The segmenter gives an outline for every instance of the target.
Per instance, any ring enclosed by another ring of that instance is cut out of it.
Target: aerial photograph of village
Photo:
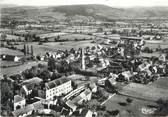
[[[1,0],[0,3],[0,116],[3,117],[168,117],[168,0]]]

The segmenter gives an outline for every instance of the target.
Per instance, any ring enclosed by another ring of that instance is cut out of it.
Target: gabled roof
[[[90,111],[91,113],[91,111],[87,109],[83,109],[81,113],[80,112],[80,117],[86,117],[87,113]]]
[[[32,104],[26,106],[26,107],[16,110],[12,112],[15,117],[19,117],[17,116],[22,115],[29,112],[34,110],[43,109],[44,107],[41,102],[42,101],[37,101],[39,102],[36,102]]]
[[[22,115],[33,110],[34,108],[35,107],[31,104],[32,105],[29,105],[24,108],[19,109],[12,112],[15,117],[19,117],[17,116]]]
[[[69,115],[70,111],[70,110],[63,108],[61,112],[63,115]]]
[[[84,91],[80,93],[77,97],[73,98],[72,101],[73,103],[77,103],[83,99],[92,92],[91,91],[90,89],[85,89]]]
[[[43,81],[43,80],[37,77],[33,77],[35,78],[28,79],[22,82],[22,85],[31,84],[37,84]]]
[[[83,93],[87,96],[88,95],[92,92],[91,91],[90,89],[86,89]]]
[[[74,111],[75,111],[77,107],[72,101],[69,100],[65,103]]]
[[[67,78],[63,77],[55,80],[53,80],[47,83],[45,83],[46,88],[51,89],[65,83],[69,81]]]
[[[43,80],[37,77],[35,77],[30,79],[29,79],[22,82],[21,85],[25,87],[26,87],[27,90],[31,90],[35,87],[36,83],[37,85],[41,83],[42,81]]]
[[[14,103],[21,102],[19,101],[25,100],[25,99],[18,95],[15,95],[14,98]]]

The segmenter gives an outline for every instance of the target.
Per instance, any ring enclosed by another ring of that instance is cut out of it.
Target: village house
[[[91,83],[90,82],[89,87],[93,93],[96,93],[97,91],[97,85],[95,83]]]
[[[82,92],[76,97],[71,100],[74,104],[82,104],[83,102],[91,100],[92,92],[90,89],[86,89]]]
[[[53,99],[54,96],[61,96],[66,94],[70,92],[71,90],[72,92],[72,81],[68,79],[63,77],[64,78],[58,78],[60,79],[53,80],[49,82],[45,83],[45,85],[44,89],[39,90],[38,92],[38,96],[43,98],[47,100],[52,99]]]
[[[82,117],[93,117],[94,114],[91,110],[87,109],[80,109],[76,111],[75,111],[72,116],[73,117],[77,117],[75,116]]]
[[[42,81],[43,80],[37,77],[35,77],[30,79],[29,79],[22,82],[21,85],[22,85],[21,92],[22,97],[23,96],[27,96],[31,94],[33,90],[36,86],[39,86]]]
[[[21,58],[15,55],[8,55],[2,54],[4,55],[1,55],[2,60],[11,61],[15,62],[19,62],[19,61]]]
[[[18,109],[13,111],[12,113],[14,117],[25,117],[32,114],[33,112],[37,112],[44,109],[44,107],[41,101],[38,101],[34,103],[26,106],[23,108]]]
[[[18,95],[15,95],[14,98],[14,110],[21,109],[19,108],[24,108],[26,104],[26,102],[25,98],[22,97]]]

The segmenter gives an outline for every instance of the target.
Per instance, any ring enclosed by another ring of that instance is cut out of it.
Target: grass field
[[[64,35],[60,36],[60,39],[64,39],[73,40],[77,39],[80,40],[86,38],[84,39],[89,39],[94,38],[94,36],[82,34],[66,34],[68,35]]]
[[[134,83],[130,83],[130,84],[124,87],[122,91],[120,91],[120,94],[125,95],[126,95],[137,98],[141,98],[145,100],[156,101],[161,98],[163,99],[167,99],[168,97],[168,90],[158,87],[154,85],[146,85]]]
[[[39,36],[41,38],[50,38],[57,37],[59,34],[59,36],[64,35],[68,34],[67,33],[55,32],[51,33],[48,33],[36,35]]]
[[[116,95],[114,96],[108,101],[104,104],[106,106],[106,110],[110,111],[119,110],[120,112],[120,117],[151,117],[153,116],[148,114],[146,115],[141,112],[141,110],[142,108],[147,106],[148,105],[155,105],[155,103],[153,102],[146,101],[132,98],[130,99],[134,99],[133,100],[131,104],[122,105],[122,103],[126,103],[126,99],[129,97],[124,96]],[[115,116],[111,116],[109,117],[113,117]]]
[[[32,30],[15,30],[14,32],[18,34],[29,34],[27,33],[32,34],[40,34],[51,33],[51,31],[40,30],[34,29]]]
[[[161,77],[161,78],[155,81],[155,82],[151,84],[149,85],[153,85],[153,86],[165,89],[168,89],[168,77]]]
[[[168,48],[168,41],[160,43],[151,43],[147,42],[145,45],[145,47],[148,47],[154,49],[159,47],[160,46],[162,48]]]
[[[19,38],[19,36],[11,35],[7,35],[6,40],[18,40]],[[24,40],[24,37],[20,37],[21,40]],[[1,38],[0,37],[0,39],[1,39]]]
[[[24,55],[21,51],[9,49],[7,48],[2,48],[1,46],[0,50],[0,54],[4,54],[15,55]]]
[[[91,43],[91,40],[87,40],[85,41],[75,41],[59,42],[53,42],[43,43],[42,45],[38,45],[38,43],[36,42],[31,43],[27,43],[27,45],[33,45],[34,50],[34,54],[36,55],[39,54],[43,54],[47,51],[55,51],[59,49],[65,50],[66,49],[72,49],[70,48],[78,49],[79,47],[84,48],[84,47],[96,45],[93,43]],[[17,48],[22,49],[23,49],[23,44],[21,45],[15,45]]]
[[[19,66],[14,67],[2,68],[1,69],[1,73],[2,75],[7,74],[7,75],[18,74],[27,69],[29,69],[33,66],[40,64],[38,63],[44,64],[48,64],[46,62],[40,61],[38,62],[29,62]]]

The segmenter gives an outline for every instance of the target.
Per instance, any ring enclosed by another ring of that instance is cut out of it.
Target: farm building
[[[2,54],[4,55],[1,55],[2,60],[10,61],[19,62],[19,61],[21,58],[15,55],[8,55]]]

